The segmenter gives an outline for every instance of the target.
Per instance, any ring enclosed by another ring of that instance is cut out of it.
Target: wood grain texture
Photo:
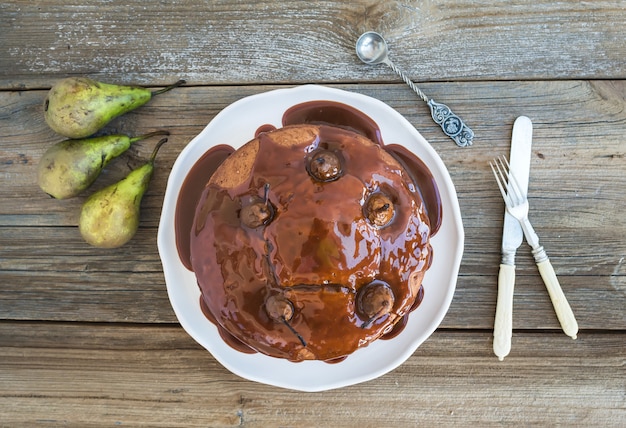
[[[449,169],[462,203],[466,194],[485,198],[486,203],[500,204],[487,163],[495,155],[508,153],[512,123],[519,114],[529,116],[534,122],[533,156],[531,163],[530,197],[539,215],[556,202],[568,204],[567,217],[561,219],[561,225],[569,227],[605,227],[604,221],[619,222],[616,226],[624,226],[624,216],[592,215],[617,210],[616,201],[622,201],[620,188],[625,182],[626,151],[623,140],[626,118],[624,81],[591,82],[583,81],[560,82],[516,82],[445,84],[426,84],[432,94],[454,106],[476,132],[475,145],[466,151],[457,149],[430,118],[428,108],[403,85],[330,85],[382,99],[406,117],[434,146]],[[45,196],[36,186],[35,174],[38,161],[49,146],[63,139],[48,128],[43,119],[41,108],[46,91],[0,92],[0,124],[5,134],[0,152],[0,172],[9,185],[0,188],[0,197],[8,202],[0,207],[0,225],[7,225],[18,211],[23,225],[32,220],[40,225],[71,225],[76,223],[75,209],[66,209],[84,198],[48,202],[44,216],[36,217]],[[146,207],[158,209],[146,219],[147,225],[156,226],[166,180],[176,157],[187,143],[193,139],[220,110],[243,97],[278,88],[279,87],[202,87],[180,88],[154,98],[149,104],[112,122],[100,133],[124,133],[132,136],[164,128],[172,133],[170,140],[159,154],[153,185],[145,198]],[[156,140],[146,140],[135,145],[124,155],[113,162],[86,195],[120,178],[149,154]],[[490,208],[489,212],[468,213],[469,217],[489,215],[501,216]]]
[[[498,362],[485,344],[490,343],[489,333],[436,332],[403,366],[377,380],[341,389],[312,394],[297,393],[245,381],[225,370],[177,326],[126,326],[75,324],[1,323],[0,328],[0,378],[4,381],[0,396],[0,420],[11,427],[35,424],[72,426],[139,425],[171,427],[194,426],[245,426],[256,427],[301,426],[336,427],[367,426],[463,425],[500,426],[504,424],[550,425],[556,422],[572,425],[618,427],[626,421],[623,381],[623,334],[581,335],[574,347],[570,339],[549,333],[524,333],[516,336],[514,349],[504,362]]]
[[[583,2],[443,0],[351,1],[243,1],[196,2],[9,0],[0,4],[0,427],[65,426],[261,427],[488,426],[626,426],[626,390],[624,366],[626,351],[626,194],[626,36],[624,0]],[[465,231],[465,247],[454,299],[440,327],[402,366],[375,381],[314,394],[297,393],[240,379],[226,370],[179,326],[167,295],[156,239],[167,179],[178,154],[223,108],[247,96],[313,82],[378,98],[398,111],[431,143],[447,167],[457,192]],[[92,188],[72,200],[56,201],[44,194],[36,184],[36,166],[47,147],[63,139],[46,126],[41,107],[48,88],[66,76],[85,76],[108,82],[158,88],[184,77],[188,83],[111,122],[101,133],[141,134],[164,128],[172,134],[157,158],[155,175],[142,204],[140,229],[132,241],[118,250],[100,250],[85,245],[77,229],[79,207],[89,194],[121,178],[149,155],[157,139],[139,142],[105,169]],[[487,163],[495,156],[509,154],[512,124],[519,115],[530,116],[534,126],[529,193],[532,221],[549,255],[582,331],[574,342],[562,332],[527,245],[518,250],[511,354],[501,363],[491,352],[504,206]],[[429,109],[386,66],[364,66],[354,54],[354,41],[365,30],[378,30],[388,39],[391,57],[429,97],[449,105],[477,133],[472,148],[458,149],[431,119]]]
[[[456,295],[443,327],[489,329],[493,322],[503,205],[487,163],[495,154],[508,154],[512,121],[522,113],[535,122],[530,186],[531,218],[554,265],[583,329],[624,329],[626,225],[622,211],[626,183],[624,81],[521,82],[469,83],[450,85],[431,83],[426,86],[443,99],[457,99],[459,93],[471,94],[454,102],[478,135],[475,144],[467,150],[458,150],[429,118],[427,110],[404,85],[340,85],[335,87],[383,99],[406,117],[433,144],[448,167],[458,193],[466,235],[466,244]],[[156,232],[168,175],[179,152],[223,108],[238,99],[278,87],[183,87],[157,97],[145,106],[113,122],[101,132],[135,135],[162,128],[171,131],[170,141],[161,149],[154,178],[142,205],[141,229],[135,240],[116,251],[92,249],[83,242],[76,227],[80,205],[90,193],[118,179],[149,154],[156,140],[142,141],[109,165],[93,187],[80,197],[64,201],[52,200],[37,187],[35,177],[38,160],[48,146],[62,139],[47,128],[40,110],[46,91],[0,92],[1,124],[6,133],[1,152],[0,172],[7,178],[0,191],[3,203],[0,207],[0,271],[6,284],[1,290],[0,311],[6,319],[27,319],[80,321],[175,322],[166,294],[156,246]],[[527,246],[519,250],[514,328],[560,328]]]
[[[25,248],[22,241],[32,229],[20,227],[14,234],[1,233],[10,238],[1,243],[0,274],[3,283],[0,289],[0,313],[3,319],[36,320],[159,323],[176,322],[169,302],[156,246],[156,229],[141,229],[135,239],[121,249],[114,251],[95,250],[85,245],[75,228],[46,229],[38,227],[41,241],[30,238]],[[564,245],[561,239],[553,244],[546,240],[545,245],[551,249],[551,259],[582,330],[608,329],[624,331],[626,323],[623,309],[626,280],[624,263],[613,254],[582,256],[556,244]],[[498,250],[499,232],[492,230],[490,239],[467,244],[452,305],[441,328],[492,329],[496,297],[497,271],[500,258]],[[514,317],[514,329],[560,329],[546,291],[528,248],[523,247],[518,254]],[[467,237],[485,235],[485,230],[467,231]],[[607,242],[595,242],[592,250],[602,251]],[[479,242],[493,247],[487,255]],[[57,243],[53,249],[47,243],[50,239]],[[603,269],[593,263],[605,265]]]
[[[242,2],[237,1],[196,3],[191,1],[129,3],[118,0],[102,3],[50,0],[35,3],[13,0],[1,4],[0,87],[21,88],[49,87],[52,79],[76,74],[141,84],[165,84],[184,78],[193,84],[238,84],[361,81],[365,79],[393,80],[394,76],[382,67],[370,69],[359,63],[354,53],[354,42],[364,30],[377,30],[388,38],[392,55],[398,65],[417,81],[541,79],[588,79],[625,78],[626,72],[623,66],[625,36],[623,0],[585,2],[515,1],[480,2],[471,0],[425,1],[330,1],[312,4],[304,1]]]

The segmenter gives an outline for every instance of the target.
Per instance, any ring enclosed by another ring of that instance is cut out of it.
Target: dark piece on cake
[[[400,164],[380,146],[361,135],[341,128],[322,125],[295,125],[261,134],[228,157],[210,179],[197,207],[191,239],[191,261],[206,306],[216,320],[222,335],[231,335],[251,348],[271,356],[297,361],[309,359],[330,360],[346,356],[389,332],[412,307],[418,295],[424,273],[430,264],[429,223],[419,194]]]

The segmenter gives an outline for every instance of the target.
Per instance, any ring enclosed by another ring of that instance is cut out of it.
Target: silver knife
[[[523,231],[520,224],[515,218],[505,211],[502,244],[502,257],[498,279],[498,292],[494,328],[493,350],[501,362],[509,354],[511,347],[513,294],[515,279],[515,254],[517,249],[523,241]],[[510,154],[510,171],[516,177],[523,192],[527,195],[529,176],[532,139],[532,122],[528,117],[520,116],[514,121]]]

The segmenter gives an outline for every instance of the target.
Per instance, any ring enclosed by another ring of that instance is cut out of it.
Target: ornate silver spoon
[[[415,93],[429,106],[433,120],[440,125],[444,133],[454,140],[457,145],[461,147],[471,146],[474,136],[474,132],[456,115],[445,105],[428,98],[410,79],[404,72],[400,70],[389,60],[387,43],[381,35],[373,31],[369,31],[361,35],[356,43],[356,53],[360,60],[367,64],[372,65],[383,63],[387,65],[402,78]]]

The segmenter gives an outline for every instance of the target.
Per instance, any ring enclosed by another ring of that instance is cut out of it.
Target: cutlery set
[[[560,286],[558,279],[546,253],[528,219],[529,205],[527,197],[532,136],[532,122],[526,116],[521,116],[514,122],[510,158],[510,162],[503,157],[495,158],[490,165],[506,207],[504,222],[502,244],[502,260],[498,280],[498,293],[494,326],[493,350],[501,362],[511,349],[513,293],[515,278],[515,254],[517,249],[521,244],[523,235],[532,249],[532,253],[553,305],[558,319],[564,332],[573,339],[577,337],[578,325],[570,306]]]
[[[529,204],[527,197],[530,167],[533,124],[528,117],[521,116],[516,119],[513,128],[510,155],[510,161],[503,157],[494,159],[490,164],[506,207],[501,250],[502,256],[498,278],[498,290],[494,328],[493,350],[501,362],[511,351],[513,298],[515,278],[515,255],[524,238],[530,246],[537,266],[548,292],[558,319],[564,332],[573,339],[577,337],[578,325],[570,306],[560,286],[558,279],[546,253],[528,219]],[[389,58],[387,43],[381,35],[371,30],[360,36],[356,43],[356,53],[361,61],[370,65],[385,64],[400,76],[421,99],[429,105],[433,119],[440,125],[443,131],[461,147],[471,146],[474,135],[473,131],[445,105],[428,98],[405,73],[396,67]]]

